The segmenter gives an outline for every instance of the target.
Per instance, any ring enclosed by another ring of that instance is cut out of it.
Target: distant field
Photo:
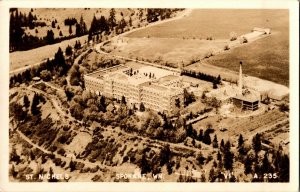
[[[226,40],[215,40],[211,41],[207,40],[191,39],[162,38],[161,38],[125,38],[123,43],[119,45],[114,43],[115,49],[110,53],[114,54],[119,55],[126,57],[130,57],[135,58],[137,57],[149,60],[153,62],[157,60],[162,60],[162,64],[166,62],[175,64],[175,67],[182,63],[189,64],[191,60],[198,58],[203,58],[205,54],[211,51],[223,49],[226,44]]]
[[[275,30],[278,28],[282,28],[282,25],[287,22],[288,16],[288,11],[284,10],[274,10],[242,9],[211,9],[213,10],[205,9],[195,9],[191,14],[181,19],[170,22],[165,23],[134,32],[127,35],[127,37],[146,37],[149,35],[150,37],[173,38],[191,37],[200,38],[204,38],[211,36],[216,39],[229,39],[231,32],[235,32],[240,35],[250,32],[254,27],[269,27]]]
[[[76,38],[69,40],[64,41],[60,43],[49,45],[34,49],[26,51],[19,51],[13,52],[9,54],[10,60],[10,71],[30,65],[35,64],[47,59],[48,58],[52,58],[57,51],[60,46],[63,51],[64,51],[68,45],[74,47],[75,43],[75,41],[79,40],[82,44],[87,40],[87,36],[81,36],[83,37]]]
[[[289,86],[289,40],[287,32],[279,32],[275,34],[268,37],[266,37],[244,46],[236,48],[227,52],[217,55],[206,60],[208,64],[226,68],[236,71],[238,71],[239,67],[238,62],[243,60],[243,73],[253,76],[268,80],[284,85]]]
[[[231,31],[241,35],[249,32],[255,27],[262,27],[271,28],[272,35],[258,40],[248,44],[225,52],[210,58],[204,62],[209,64],[227,68],[231,70],[238,71],[238,65],[239,61],[243,61],[244,65],[243,70],[245,74],[251,75],[285,85],[289,86],[289,14],[288,10],[240,10],[224,9],[220,10],[196,9],[190,15],[178,20],[161,24],[128,34],[127,37],[143,38],[141,37],[174,38],[182,39],[183,37],[188,38],[204,38],[211,36],[216,39],[229,39]]]

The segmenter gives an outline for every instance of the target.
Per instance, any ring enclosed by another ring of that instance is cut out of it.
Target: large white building
[[[124,96],[129,104],[132,104],[138,107],[142,102],[145,107],[158,111],[172,113],[178,108],[178,102],[180,102],[183,107],[183,97],[182,78],[179,73],[176,72],[158,68],[151,66],[145,66],[134,69],[123,65],[120,65],[97,71],[84,76],[85,84],[86,89],[93,91],[99,94],[102,94],[108,97],[120,99]]]

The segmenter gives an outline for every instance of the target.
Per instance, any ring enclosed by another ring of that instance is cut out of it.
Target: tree
[[[29,12],[28,17],[28,25],[30,29],[34,29],[34,22],[33,24],[34,18],[31,12]],[[21,14],[20,15],[21,17]]]
[[[196,138],[196,131],[193,129],[192,124],[188,124],[186,130],[186,134],[187,136],[192,138]]]
[[[213,89],[217,89],[218,88],[216,80],[214,80],[213,83]]]
[[[198,140],[201,141],[203,140],[203,129],[200,129],[199,135],[198,136]]]
[[[81,104],[75,103],[77,104],[72,105],[70,108],[71,115],[78,120],[82,120],[83,116],[83,112],[84,110],[83,106],[79,105]]]
[[[107,107],[105,99],[105,96],[102,95],[100,99],[99,106],[98,107],[100,111],[105,112],[106,112],[106,107]]]
[[[22,122],[27,116],[27,111],[24,111],[22,106],[20,104],[16,103],[12,104],[10,104],[9,107],[9,115],[15,118],[13,118],[13,119],[16,124],[15,128],[16,127],[17,128],[20,122]]]
[[[70,70],[70,83],[71,85],[76,86],[80,85],[81,75],[81,73],[79,69],[79,65],[78,64],[74,64]]]
[[[279,110],[282,112],[288,112],[289,110],[289,106],[287,104],[283,103],[281,105],[280,103]]]
[[[81,48],[81,44],[79,40],[77,41],[75,41],[74,49],[78,49],[77,50]]]
[[[191,93],[188,92],[187,89],[184,88],[184,106],[187,106],[191,103],[195,101],[196,101],[195,96],[193,92]]]
[[[230,41],[233,41],[237,39],[237,34],[238,33],[232,32],[230,34]]]
[[[217,160],[220,161],[222,160],[222,157],[220,151],[218,151],[217,156]]]
[[[38,106],[40,102],[39,96],[35,93],[33,97],[31,108],[31,111],[32,115],[37,116],[41,114],[40,108]]]
[[[27,109],[30,105],[30,102],[27,95],[24,95],[23,100],[24,107]]]
[[[227,170],[232,170],[233,166],[233,160],[234,154],[229,150],[227,151],[225,151],[224,156],[224,168]]]
[[[213,148],[218,148],[218,142],[216,134],[215,135],[213,141]]]
[[[139,166],[141,170],[141,174],[145,174],[151,172],[151,168],[149,163],[146,157],[146,155],[147,154],[143,153],[142,158],[140,162],[140,166]]]
[[[140,106],[140,111],[143,112],[145,111],[145,107],[143,103],[141,103]]]
[[[72,25],[69,25],[69,34],[71,35],[73,33],[72,29]]]
[[[40,73],[41,80],[42,79],[45,81],[50,81],[51,79],[51,73],[47,70],[42,70]]]
[[[15,167],[13,163],[10,171],[10,172],[13,177],[13,178],[17,178],[15,177],[19,174],[18,173],[15,169]]]
[[[248,154],[246,157],[246,159],[244,163],[244,172],[246,175],[250,173],[251,173],[252,169],[252,160],[249,156]]]
[[[68,89],[65,89],[65,93],[68,101],[72,101],[70,100],[74,97],[74,93]]]
[[[69,44],[66,48],[65,53],[68,57],[69,56],[72,55],[72,51],[73,53],[72,48]]]
[[[170,159],[171,159],[172,155],[170,148],[171,147],[167,144],[168,145],[164,145],[160,152],[160,156],[159,154],[160,160],[160,166],[162,166],[168,163],[169,163]]]
[[[55,23],[53,20],[51,23],[52,28],[56,28]]]
[[[242,38],[242,43],[248,43],[248,39],[244,36]]]
[[[261,149],[261,138],[260,134],[257,133],[253,138],[252,141],[252,145],[255,152],[258,153]]]
[[[242,134],[239,135],[238,144],[238,148],[242,147],[244,143],[244,139]]]
[[[200,154],[199,152],[196,158],[196,159],[200,165],[204,165],[205,159],[205,158],[202,153],[201,151]]]
[[[132,19],[130,15],[129,17],[129,21],[128,21],[130,28],[132,25]]]
[[[225,147],[224,140],[222,139],[220,143],[220,149],[223,153]]]
[[[203,143],[208,144],[206,145],[210,145],[211,144],[210,131],[207,131],[210,129],[206,129],[204,133],[203,139]]]
[[[175,100],[175,106],[178,108],[180,108],[180,100],[181,99],[177,98]]]
[[[59,33],[59,37],[60,35],[62,38],[63,35],[61,30]]]
[[[122,96],[121,101],[121,103],[126,105],[126,100],[125,96]]]
[[[270,169],[271,167],[268,157],[268,152],[265,152],[262,164],[261,171],[264,173],[270,173]]]
[[[209,175],[209,180],[210,182],[214,182],[215,180],[215,172],[213,166],[210,170]]]
[[[114,30],[113,29],[116,25],[115,13],[115,9],[113,7],[110,11],[110,14],[108,20],[110,30]]]
[[[72,161],[74,160],[71,159],[69,165],[70,171],[73,172],[76,168],[76,163]]]
[[[49,44],[54,44],[55,43],[54,34],[52,30],[48,30],[47,33],[46,38],[46,42]]]
[[[54,172],[53,174],[53,170],[51,166],[49,171],[49,175],[50,179],[49,177],[48,182],[58,182],[58,180],[56,178]]]

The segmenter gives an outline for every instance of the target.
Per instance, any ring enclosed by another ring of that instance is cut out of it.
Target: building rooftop
[[[175,75],[169,75],[165,76],[161,78],[158,80],[158,84],[162,84],[167,82],[170,81],[174,80],[179,78],[179,76]]]
[[[138,69],[138,70],[140,74],[145,74],[150,75],[151,72],[152,77],[153,75],[155,79],[159,79],[166,76],[170,75],[174,75],[174,72],[167,70],[155,67],[149,66],[145,66]]]
[[[119,71],[119,70],[122,71],[126,69],[130,69],[126,66],[122,65],[117,65],[115,66],[103,69],[98,70],[94,72],[87,74],[87,76],[95,77],[96,78],[101,78],[99,79],[103,78],[104,75],[108,73]]]
[[[234,95],[236,96],[232,97],[240,100],[251,102],[254,102],[260,100],[260,96],[259,92],[253,90],[245,89],[244,89],[242,94],[239,94],[241,93]]]

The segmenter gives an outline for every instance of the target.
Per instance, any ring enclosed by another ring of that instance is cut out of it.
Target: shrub
[[[230,49],[229,45],[225,45],[224,48],[225,51]]]

